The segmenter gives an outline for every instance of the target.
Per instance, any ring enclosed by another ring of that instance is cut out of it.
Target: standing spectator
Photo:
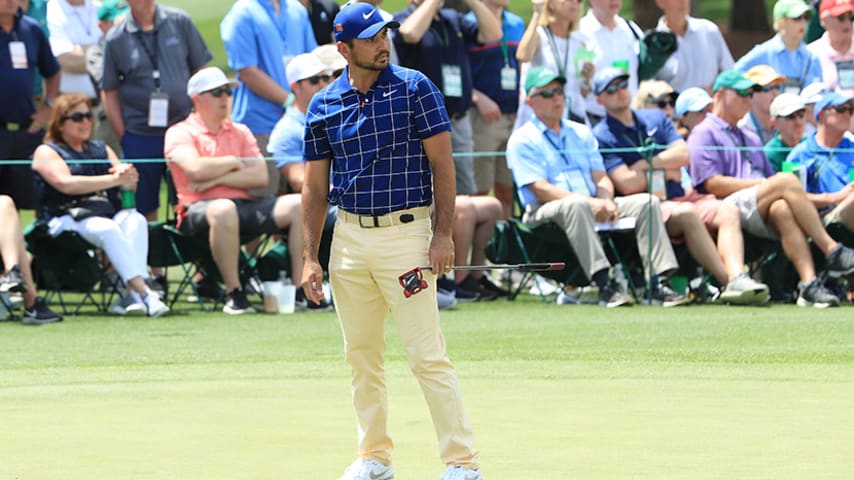
[[[757,65],[768,65],[786,78],[784,92],[796,93],[809,84],[822,81],[821,63],[807,48],[803,40],[807,23],[811,16],[812,8],[802,0],[777,0],[773,10],[775,36],[763,43],[756,46],[737,61],[734,68],[744,72]]]
[[[334,18],[340,10],[338,4],[331,0],[300,0],[300,3],[307,9],[315,39],[317,45],[331,44],[334,40],[333,38],[332,23]]]
[[[50,34],[49,38],[52,51],[61,65],[60,93],[82,93],[96,104],[98,95],[95,87],[86,69],[86,51],[98,42],[101,32],[98,26],[97,12],[98,6],[91,0],[49,0],[47,6],[47,23]]]
[[[517,57],[523,64],[523,76],[530,68],[545,66],[566,78],[564,98],[566,102],[566,116],[571,120],[582,123],[587,122],[586,103],[592,89],[590,82],[595,69],[591,61],[593,53],[590,49],[589,40],[578,31],[582,8],[581,0],[532,0],[533,14],[520,44]],[[519,95],[520,108],[515,125],[517,129],[533,117],[533,112],[525,100],[526,96],[524,91],[520,88]]]
[[[638,73],[639,59],[639,40],[643,34],[640,28],[633,22],[619,16],[622,5],[622,0],[589,0],[589,9],[586,15],[580,20],[580,32],[586,36],[592,43],[595,54],[594,66],[596,72],[611,67],[619,68],[629,75],[629,91],[632,97],[636,96],[639,80]],[[604,108],[596,101],[595,96],[591,95],[587,97],[587,113],[591,123],[595,125],[605,114]]]
[[[737,70],[721,72],[715,83],[713,111],[692,132],[688,140],[691,156],[690,172],[695,188],[702,193],[710,193],[738,207],[743,231],[763,238],[780,240],[785,254],[799,274],[797,305],[821,308],[839,305],[839,299],[818,281],[808,238],[826,255],[826,270],[832,276],[847,275],[854,271],[854,252],[833,240],[824,229],[820,218],[797,178],[789,173],[775,174],[756,135],[737,126],[737,122],[749,109],[755,83]]]
[[[267,183],[265,164],[253,136],[246,126],[228,120],[231,83],[219,68],[210,67],[201,70],[190,78],[185,90],[193,103],[193,111],[186,119],[169,128],[166,135],[165,148],[178,199],[178,228],[188,236],[205,239],[209,242],[213,258],[226,286],[227,298],[222,312],[234,315],[254,312],[240,283],[238,268],[241,236],[256,236],[288,229],[288,248],[291,264],[291,276],[295,285],[299,285],[302,268],[299,195],[270,196],[254,199],[247,190]],[[304,305],[304,295],[299,288],[295,299]],[[327,303],[315,306],[329,309]]]
[[[683,138],[687,138],[693,128],[705,119],[706,114],[711,111],[712,102],[712,98],[704,89],[697,87],[692,87],[680,93],[676,100],[674,108],[674,116]]]
[[[37,22],[25,16],[17,0],[0,0],[0,76],[2,83],[0,90],[0,194],[8,194],[19,208],[30,209],[36,208],[36,197],[30,165],[26,164],[12,165],[7,160],[28,160],[41,141],[50,115],[52,104],[58,93],[60,65],[51,52],[47,37]],[[45,78],[45,93],[43,103],[37,106],[34,102],[34,88],[36,71]]]
[[[101,85],[107,117],[115,134],[120,140],[124,159],[147,159],[134,164],[140,176],[136,196],[136,208],[150,221],[156,220],[160,199],[160,185],[166,169],[163,146],[166,129],[186,117],[190,112],[191,104],[186,94],[186,84],[192,74],[206,64],[212,57],[200,34],[186,13],[174,8],[157,5],[155,0],[126,0],[131,10],[107,35],[104,47],[104,70]]]
[[[818,39],[808,45],[808,49],[820,62],[824,84],[832,89],[841,91],[847,94],[854,94],[854,44],[852,30],[852,19],[854,19],[854,4],[849,0],[822,0],[819,10],[820,24],[825,28],[825,33]]]
[[[468,111],[472,104],[472,93],[473,83],[470,63],[467,52],[467,45],[471,43],[483,44],[500,40],[502,36],[501,24],[480,0],[465,0],[466,5],[475,13],[475,21],[465,17],[459,12],[450,8],[442,8],[443,0],[413,0],[408,8],[394,14],[394,20],[401,25],[393,40],[402,66],[422,71],[440,90],[444,96],[446,109],[451,121],[452,146],[455,157],[457,194],[473,194],[478,192],[474,177],[472,128]]]
[[[46,36],[49,38],[49,32],[47,26],[47,0],[20,0],[20,6],[24,11],[26,15],[35,20],[40,24]],[[34,103],[41,104],[44,91],[44,78],[36,71],[34,93]]]
[[[516,59],[517,49],[525,28],[521,18],[506,9],[507,0],[483,0],[484,4],[501,23],[503,35],[499,41],[483,44],[469,43],[468,50],[472,70],[474,107],[469,111],[472,127],[474,152],[505,152],[506,143],[512,131],[518,107],[519,75],[519,63]],[[474,157],[474,174],[478,195],[486,195],[492,190],[495,196],[502,204],[504,218],[509,218],[512,214],[513,198],[512,177],[503,154]],[[476,21],[474,13],[470,12],[464,17],[470,21]]]
[[[656,5],[665,12],[656,26],[656,30],[675,33],[677,39],[678,47],[657,74],[655,78],[666,81],[679,93],[693,86],[710,90],[718,73],[732,68],[734,63],[729,49],[717,25],[708,20],[690,16],[691,4],[690,0],[656,0]]]
[[[86,68],[89,75],[92,79],[100,100],[100,86],[103,76],[103,56],[107,32],[128,13],[129,9],[124,0],[104,0],[97,11],[98,21],[98,26],[102,34],[97,43],[86,49]],[[106,118],[106,112],[102,101],[96,108],[97,121],[94,126],[93,139],[103,141],[112,148],[114,152],[121,152],[120,143]]]
[[[334,21],[338,48],[348,61],[347,72],[315,96],[308,108],[305,141],[306,177],[303,189],[303,231],[305,238],[303,285],[309,300],[319,301],[323,294],[320,288],[323,272],[317,255],[328,202],[339,206],[329,270],[344,338],[345,356],[352,369],[352,397],[358,420],[359,456],[344,473],[343,480],[393,479],[391,460],[393,442],[388,433],[388,403],[384,370],[386,316],[392,312],[413,373],[421,386],[433,420],[442,461],[447,465],[442,480],[483,480],[454,367],[447,356],[437,309],[435,275],[450,272],[454,258],[452,236],[454,191],[454,168],[451,156],[450,124],[439,89],[420,72],[388,64],[389,46],[387,31],[399,23],[384,21],[371,5],[356,3],[344,7]],[[420,289],[406,296],[398,280],[402,273],[421,265],[430,265],[433,271],[416,280]],[[430,204],[435,210],[435,223],[431,223]]]
[[[786,78],[767,65],[757,65],[746,71],[745,76],[754,82],[755,86],[751,100],[751,109],[738,123],[739,128],[747,130],[756,134],[763,145],[773,137],[774,130],[771,124],[770,104],[780,93],[780,89],[784,85]]]
[[[781,172],[783,163],[786,159],[790,151],[804,139],[805,121],[805,105],[803,100],[800,96],[789,93],[782,93],[770,105],[771,124],[775,131],[773,138],[765,144],[764,151],[771,165],[775,172]]]
[[[220,30],[228,57],[229,67],[238,74],[239,85],[235,91],[232,107],[232,120],[247,126],[254,135],[260,151],[266,152],[271,132],[285,110],[290,88],[285,69],[289,61],[298,54],[309,52],[317,46],[307,11],[298,0],[237,0],[222,20]],[[259,197],[278,194],[280,178],[273,162],[267,162],[268,185],[251,190],[252,194]]]

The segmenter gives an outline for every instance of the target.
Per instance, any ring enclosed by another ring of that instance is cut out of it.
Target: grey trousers
[[[470,116],[467,114],[462,117],[457,119],[451,119],[451,133],[452,149],[455,154],[464,154],[454,156],[454,160],[456,173],[456,193],[462,195],[469,195],[477,193],[477,188],[474,175],[474,161],[471,155],[473,151],[473,137],[472,126],[470,120]]]
[[[602,247],[595,229],[596,223],[586,196],[572,195],[563,199],[549,202],[526,214],[524,220],[526,224],[535,225],[551,221],[555,223],[565,232],[571,246],[579,261],[581,267],[589,278],[598,271],[610,267],[610,263]],[[647,275],[651,273],[662,275],[678,268],[678,264],[661,216],[659,198],[647,194],[636,194],[614,198],[619,218],[634,217],[636,221],[635,233],[637,246]]]

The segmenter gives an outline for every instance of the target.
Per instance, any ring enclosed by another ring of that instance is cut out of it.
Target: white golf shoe
[[[477,470],[470,469],[459,466],[448,466],[441,478],[441,480],[483,480],[481,473]]]
[[[346,469],[343,476],[338,480],[390,480],[394,479],[394,473],[393,468],[375,460],[367,460],[363,458],[359,458]]]

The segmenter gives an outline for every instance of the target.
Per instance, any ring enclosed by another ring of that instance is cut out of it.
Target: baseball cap
[[[697,87],[691,87],[680,93],[675,102],[675,115],[677,119],[689,112],[700,112],[712,103],[712,98],[704,89]]]
[[[614,67],[609,67],[597,73],[594,77],[593,83],[594,95],[600,95],[613,80],[624,77],[628,79],[629,75],[624,71]]]
[[[189,80],[187,86],[187,92],[188,96],[203,93],[224,85],[235,85],[238,83],[228,79],[224,73],[217,67],[208,67],[200,70],[193,75]]]
[[[395,21],[384,21],[379,11],[371,4],[360,2],[352,2],[344,5],[336,16],[333,23],[334,36],[336,41],[347,41],[353,39],[368,39],[373,37],[384,28],[397,28],[401,25]]]
[[[713,92],[717,92],[720,88],[727,88],[735,90],[745,90],[756,86],[756,83],[752,80],[744,75],[741,71],[735,70],[727,70],[720,73],[716,78],[713,88]]]
[[[815,82],[801,89],[800,95],[805,104],[814,104],[820,100],[823,95],[832,90],[827,85],[821,82]]]
[[[129,9],[127,3],[123,0],[104,0],[101,4],[97,11],[97,18],[102,21],[107,20],[111,21],[115,20],[118,16],[127,14]]]
[[[821,17],[832,16],[839,16],[849,12],[854,12],[854,3],[850,0],[822,0],[819,9],[819,13]]]
[[[775,98],[770,105],[770,113],[772,117],[785,117],[800,110],[804,110],[806,105],[803,100],[799,95],[791,93],[782,93]]]
[[[786,82],[786,77],[780,74],[770,66],[762,64],[764,65],[756,65],[745,72],[744,76],[751,80],[756,84],[764,87],[770,85],[782,83]]]
[[[563,84],[566,83],[566,78],[544,66],[539,66],[531,69],[527,74],[525,82],[525,90],[528,95],[533,88],[543,87],[556,80]]]
[[[286,66],[286,74],[287,82],[290,84],[321,74],[325,74],[329,68],[313,53],[304,53],[296,56],[291,59]]]
[[[795,18],[799,17],[805,13],[811,12],[811,7],[802,0],[778,0],[774,6],[773,13],[774,21],[783,18]]]
[[[339,53],[335,44],[328,43],[317,47],[311,52],[315,55],[326,65],[327,69],[330,73],[339,70],[344,69],[347,65],[346,59]]]
[[[816,120],[818,119],[820,112],[829,107],[839,106],[851,101],[854,97],[837,92],[829,92],[824,94],[816,104],[814,110],[814,116]]]

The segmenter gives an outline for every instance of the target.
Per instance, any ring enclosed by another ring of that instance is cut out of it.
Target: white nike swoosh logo
[[[651,137],[654,136],[657,131],[657,127],[656,127],[651,130],[647,131],[647,136]]]
[[[396,90],[397,89],[386,92],[383,92],[382,96],[385,98],[396,92]]]
[[[374,14],[375,10],[372,10],[366,14],[362,14],[363,18],[363,19],[367,20],[368,19]]]

